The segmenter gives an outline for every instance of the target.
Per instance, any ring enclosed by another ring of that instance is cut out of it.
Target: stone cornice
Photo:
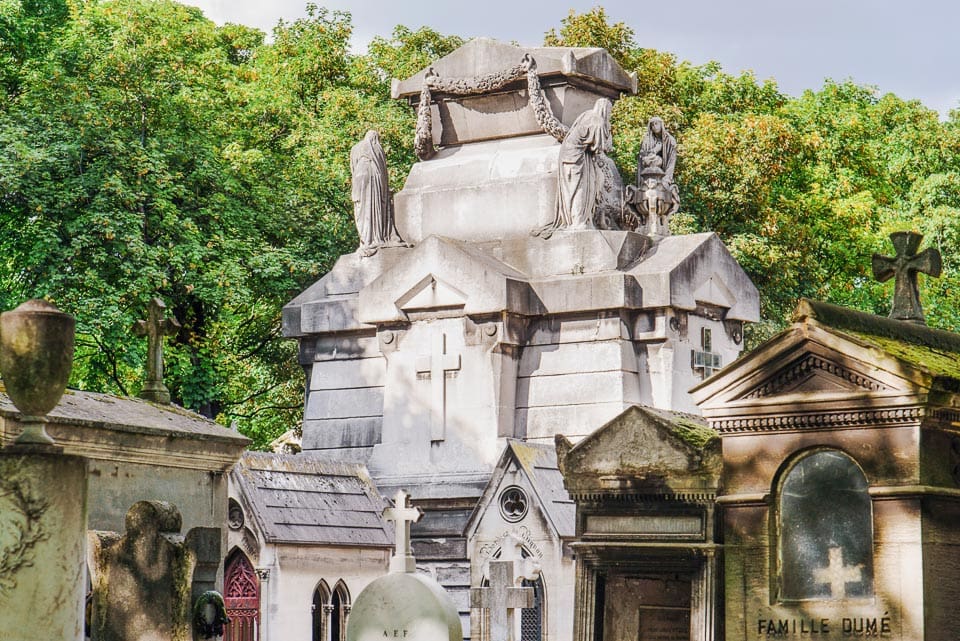
[[[915,406],[880,409],[861,409],[842,411],[831,411],[773,415],[736,416],[708,418],[710,425],[722,435],[763,432],[832,430],[862,427],[891,427],[918,424],[925,416],[924,408]]]

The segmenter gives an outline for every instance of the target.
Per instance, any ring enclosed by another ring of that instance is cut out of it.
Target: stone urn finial
[[[15,443],[52,445],[55,441],[45,432],[46,414],[56,406],[63,394],[72,369],[75,329],[75,319],[44,300],[34,299],[22,304],[14,310],[0,314],[0,368],[7,394],[22,415],[23,430]]]

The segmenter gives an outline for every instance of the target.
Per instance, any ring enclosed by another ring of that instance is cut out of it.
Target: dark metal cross
[[[877,254],[873,254],[872,265],[874,275],[880,282],[884,282],[895,276],[894,298],[890,318],[921,324],[925,322],[919,298],[919,291],[916,273],[920,272],[939,278],[942,268],[942,259],[939,251],[934,248],[928,248],[918,254],[917,250],[923,237],[921,233],[909,232],[893,232],[890,237],[897,254],[893,258]]]
[[[147,380],[139,395],[142,398],[158,403],[166,404],[170,403],[170,392],[163,382],[163,337],[173,335],[180,329],[180,325],[176,318],[164,318],[164,313],[166,306],[162,300],[155,297],[150,300],[148,312],[148,319],[136,321],[133,327],[134,333],[139,336],[148,336]]]
[[[514,610],[522,608],[532,608],[534,604],[534,590],[530,587],[516,587],[514,577],[514,562],[510,560],[491,560],[489,564],[489,587],[471,588],[471,607],[489,610],[490,633],[489,637],[490,641],[514,641]]]

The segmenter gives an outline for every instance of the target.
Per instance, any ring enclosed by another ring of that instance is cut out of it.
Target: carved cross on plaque
[[[893,258],[877,254],[873,254],[872,265],[874,275],[880,282],[884,282],[895,276],[894,298],[890,318],[923,324],[925,322],[919,298],[919,292],[916,273],[920,272],[939,278],[942,268],[942,260],[939,251],[934,248],[927,248],[922,252],[916,253],[923,236],[914,232],[893,232],[890,237],[897,254]]]
[[[423,513],[419,507],[412,507],[408,504],[409,496],[404,490],[400,489],[395,496],[394,507],[386,508],[383,512],[382,516],[384,520],[393,521],[395,525],[395,551],[390,564],[390,572],[400,572],[411,573],[416,571],[416,563],[411,551],[410,536],[410,523],[419,521]]]
[[[429,374],[431,382],[431,441],[442,441],[445,437],[446,401],[446,372],[457,371],[461,366],[461,359],[459,354],[448,354],[446,348],[446,334],[437,331],[433,336],[430,354],[418,357],[416,361],[416,370],[418,374]]]
[[[489,610],[489,641],[515,641],[514,628],[514,609],[534,607],[534,590],[530,587],[516,587],[514,579],[514,562],[509,560],[491,560],[489,564],[489,587],[471,588],[471,607]]]
[[[814,570],[814,580],[821,584],[830,584],[831,598],[846,598],[846,582],[862,582],[862,565],[848,566],[843,566],[843,552],[841,547],[830,547],[829,552],[829,562],[827,567]]]
[[[173,335],[180,329],[180,325],[176,318],[164,318],[166,306],[161,299],[155,297],[149,302],[148,319],[136,321],[133,327],[134,334],[148,337],[147,379],[139,395],[142,398],[158,403],[166,404],[170,403],[170,392],[163,382],[164,369],[163,364],[163,337]]]

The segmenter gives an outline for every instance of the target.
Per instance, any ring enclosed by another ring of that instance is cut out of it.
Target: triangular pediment
[[[442,311],[461,313],[467,315],[496,313],[504,311],[512,311],[526,315],[543,313],[542,306],[533,294],[525,276],[480,248],[466,243],[431,235],[397,260],[390,268],[359,291],[359,319],[368,324],[409,320],[411,314]]]
[[[408,313],[412,312],[445,309],[456,309],[465,307],[467,295],[455,287],[431,274],[429,274],[399,298],[395,303],[398,308]]]
[[[700,284],[698,288],[694,291],[694,300],[698,303],[727,309],[732,308],[735,304],[737,299],[724,282],[722,278],[719,274],[714,273],[708,278]]]
[[[863,369],[855,367],[860,363],[846,359],[831,359],[823,354],[807,351],[784,366],[773,371],[770,375],[737,398],[742,399],[755,399],[792,394],[823,393],[885,392],[894,389],[891,385],[868,375]]]
[[[775,415],[786,413],[827,413],[865,408],[888,407],[913,402],[934,384],[935,376],[902,357],[898,343],[890,343],[891,349],[882,349],[870,337],[845,330],[837,330],[813,320],[804,320],[793,325],[689,391],[706,417],[724,418],[728,423],[735,416],[758,414]]]
[[[647,407],[632,406],[573,447],[565,446],[563,439],[558,446],[558,454],[567,487],[572,493],[595,491],[617,491],[665,494],[689,491],[693,488],[706,489],[716,482],[719,471],[719,438],[699,417]]]

